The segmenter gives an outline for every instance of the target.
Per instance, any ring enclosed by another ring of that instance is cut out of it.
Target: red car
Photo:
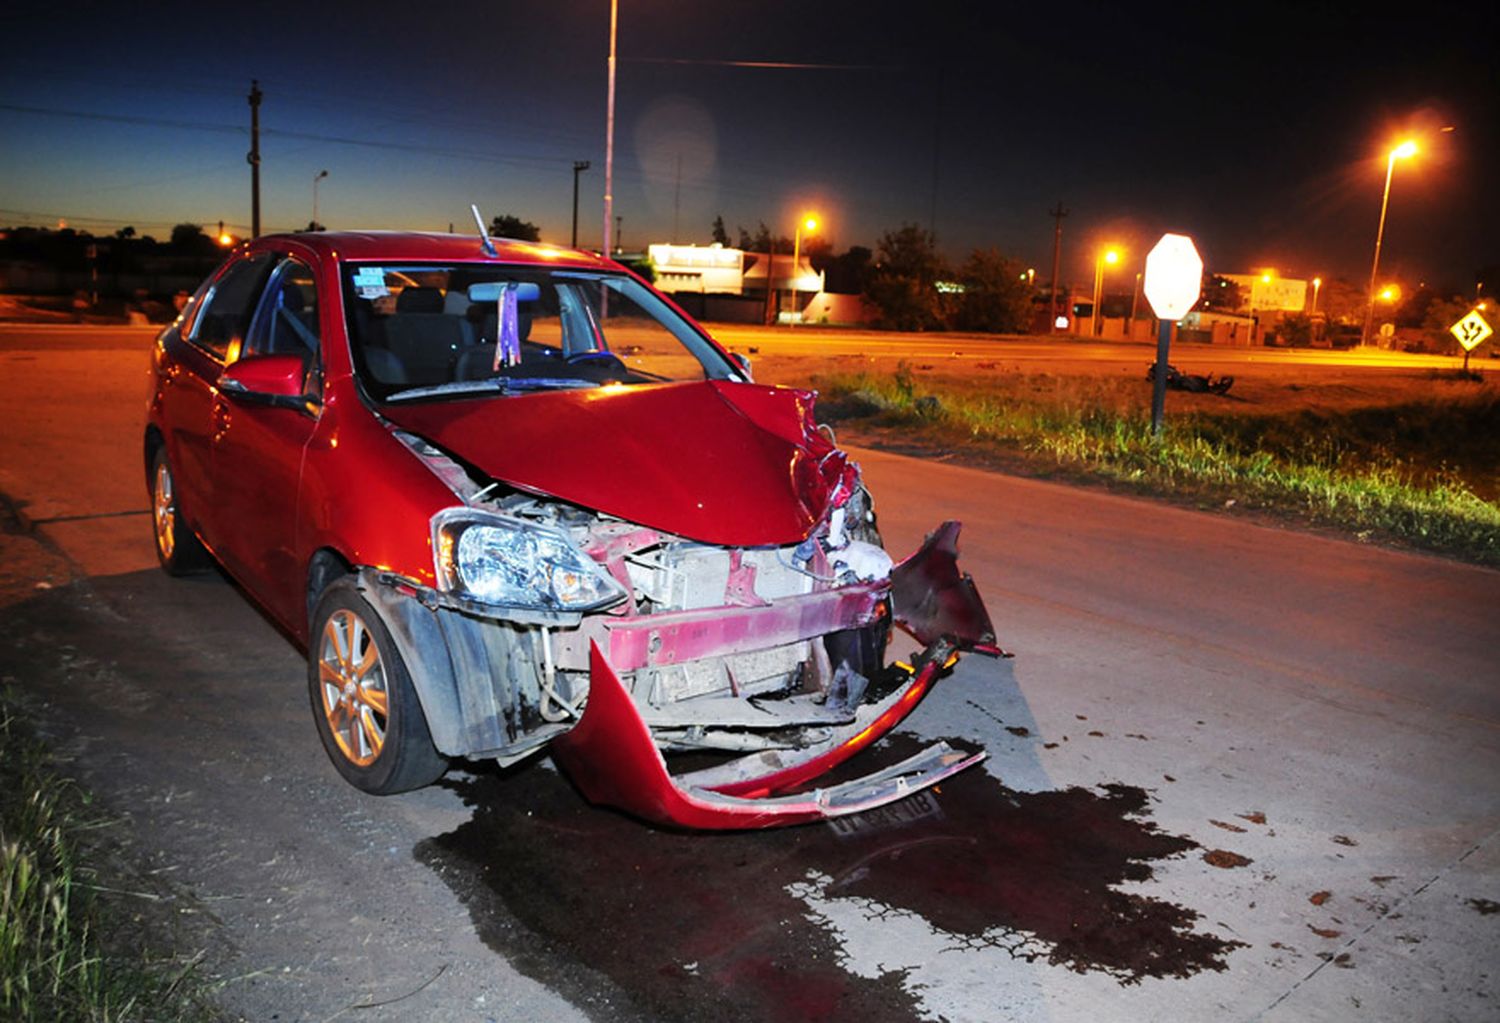
[[[918,552],[896,565],[884,553],[858,469],[815,422],[811,392],[752,384],[748,368],[654,289],[617,264],[582,251],[469,236],[372,232],[265,236],[236,250],[156,340],[144,448],[158,557],[172,575],[217,561],[308,651],[308,683],[318,734],[339,773],[367,793],[393,793],[433,783],[456,756],[514,763],[547,747],[589,798],[666,825],[740,829],[809,821],[869,809],[941,780],[982,758],[938,744],[906,762],[849,784],[811,789],[812,781],[886,732],[912,708],[961,648],[998,652],[989,619],[970,579],[956,569],[957,523],[941,525]],[[911,666],[883,663],[893,621],[927,647]],[[673,775],[663,752],[720,751],[717,765]]]

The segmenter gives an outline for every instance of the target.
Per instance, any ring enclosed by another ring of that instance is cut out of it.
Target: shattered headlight
[[[432,527],[436,575],[441,591],[491,605],[553,611],[589,611],[616,603],[628,594],[601,566],[573,544],[565,534],[553,528],[515,518],[463,508],[451,508],[434,516]]]

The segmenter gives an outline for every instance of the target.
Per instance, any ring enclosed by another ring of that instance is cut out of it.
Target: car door
[[[302,400],[294,404],[257,401],[254,395],[240,395],[221,389],[214,402],[216,426],[212,442],[212,460],[217,514],[228,524],[217,546],[221,561],[289,628],[303,612],[303,567],[297,550],[299,489],[304,450],[319,425],[321,409],[322,352],[318,279],[309,263],[290,255],[279,262],[268,283],[241,352],[241,358],[266,355],[299,355],[304,361]]]
[[[252,253],[229,261],[209,282],[175,337],[168,337],[166,370],[160,378],[161,419],[180,503],[193,527],[212,550],[218,548],[220,533],[211,467],[218,381],[225,364],[236,357],[274,261],[270,253]]]

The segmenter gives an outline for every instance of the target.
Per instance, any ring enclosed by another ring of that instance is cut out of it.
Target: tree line
[[[1029,331],[1033,316],[1033,289],[1025,265],[993,248],[973,249],[962,263],[952,264],[939,252],[933,233],[908,222],[881,235],[874,250],[856,245],[836,255],[827,239],[815,235],[801,239],[801,248],[815,270],[825,274],[828,292],[863,295],[877,311],[880,326],[901,330],[953,330],[1008,333]],[[754,235],[739,226],[737,247],[746,251],[791,254],[794,240],[786,236],[773,236],[763,221]],[[730,239],[721,215],[713,222],[712,239],[719,244],[729,245]]]

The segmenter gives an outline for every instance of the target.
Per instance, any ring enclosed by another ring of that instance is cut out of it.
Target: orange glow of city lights
[[[1414,140],[1408,139],[1402,142],[1391,151],[1391,158],[1400,159],[1408,158],[1415,155],[1418,151],[1418,146]]]
[[[805,231],[810,233],[816,231],[818,227],[818,222],[816,218],[812,216],[808,216],[804,221],[803,228]]]
[[[1263,273],[1260,279],[1262,283],[1270,283],[1272,279],[1271,273]]]
[[[1112,265],[1118,263],[1121,258],[1121,253],[1117,250],[1112,248],[1107,250],[1103,254],[1103,261]]]
[[[1400,299],[1401,293],[1401,289],[1396,285],[1386,285],[1379,293],[1379,298],[1388,303],[1393,303]]]
[[[217,240],[219,245],[223,247],[231,247],[234,243],[234,238],[226,232],[219,235]]]

